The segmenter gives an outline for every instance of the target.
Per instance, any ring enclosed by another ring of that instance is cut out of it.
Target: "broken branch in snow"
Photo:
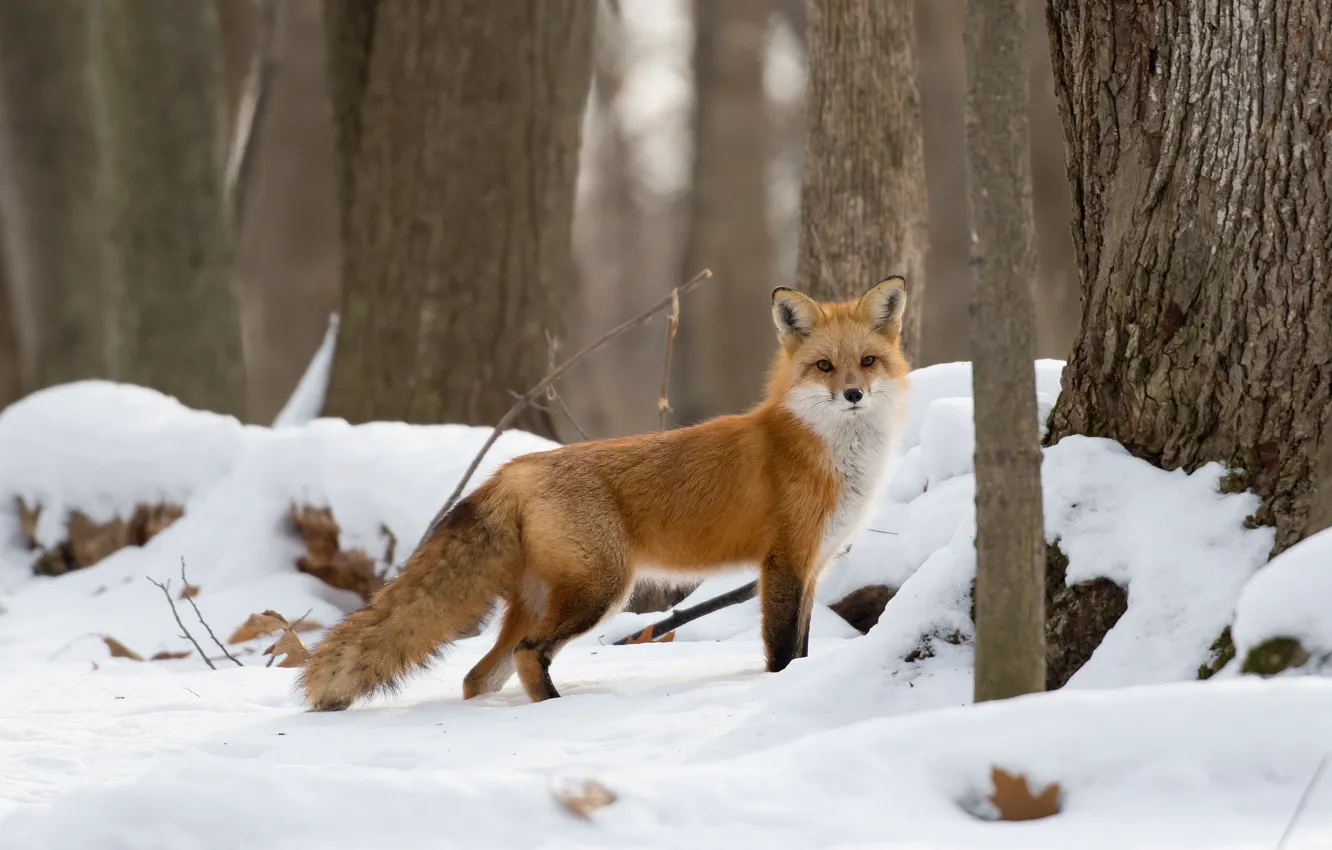
[[[198,642],[184,625],[179,615],[169,590],[169,580],[163,584],[149,577],[145,578],[160,589],[166,598],[176,621],[182,632],[181,636],[189,640],[193,645],[210,669],[216,670],[216,666],[207,656]]]
[[[671,410],[668,393],[674,341],[677,335],[679,323],[679,303],[678,289],[672,292],[671,312],[668,317],[668,324],[660,393],[658,401],[658,410],[659,420],[658,431],[665,431],[667,415]]]
[[[617,641],[612,645],[625,645],[650,641],[652,635],[664,635],[687,623],[727,607],[744,602],[757,596],[758,579],[750,583],[686,609],[677,610],[664,619]]]
[[[691,291],[712,276],[711,270],[705,269],[684,284],[672,290],[671,294],[638,315],[610,330],[549,372],[543,379],[521,396],[499,421],[466,470],[450,496],[428,526],[420,541],[422,545],[435,530],[443,518],[458,500],[470,479],[489,450],[501,435],[527,406],[542,396],[549,387],[564,375],[569,369],[616,337],[643,324],[678,301],[679,297]]]
[[[211,628],[203,617],[194,599],[194,594],[189,594],[184,596],[194,611],[198,620],[202,624],[210,638],[221,650],[225,656],[238,666],[244,666],[238,659],[234,657],[218,639]],[[181,574],[182,582],[187,589],[191,586],[186,577],[185,570],[185,562],[182,555],[181,564]]]

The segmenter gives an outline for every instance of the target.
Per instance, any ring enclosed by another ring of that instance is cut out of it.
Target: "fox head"
[[[904,277],[891,276],[879,282],[857,300],[821,303],[791,288],[779,287],[772,292],[772,315],[781,349],[772,378],[769,397],[780,397],[790,411],[811,424],[835,424],[850,417],[881,415],[903,406],[909,365],[901,352],[900,342],[906,295]]]

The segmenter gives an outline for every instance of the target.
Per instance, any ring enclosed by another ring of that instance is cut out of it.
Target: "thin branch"
[[[758,588],[758,579],[752,582],[686,609],[675,610],[670,616],[635,633],[615,641],[613,645],[626,645],[632,640],[641,640],[645,634],[657,637],[667,634],[685,624],[724,608],[744,602],[756,597]]]
[[[668,414],[671,410],[668,393],[674,342],[678,333],[679,319],[679,304],[678,289],[672,291],[671,311],[668,317],[668,324],[660,393],[658,401],[659,424],[658,431],[664,431]]]
[[[547,399],[558,405],[560,412],[573,426],[584,442],[588,441],[589,437],[573,414],[553,383],[547,389]],[[546,334],[548,343],[548,370],[554,370],[556,366],[556,357],[558,349],[558,341],[548,330]]]
[[[189,640],[210,669],[216,670],[217,668],[204,652],[201,646],[184,625],[179,615],[169,590],[169,579],[165,584],[148,577],[148,581],[161,589],[169,604],[172,614],[181,630],[182,636]]]
[[[1290,820],[1279,841],[1276,850],[1283,850],[1296,825],[1308,803],[1314,789],[1328,763],[1328,755],[1325,754],[1320,760],[1295,809]]]
[[[426,529],[418,546],[426,541],[456,502],[486,454],[500,436],[515,420],[527,405],[541,396],[547,387],[563,376],[569,369],[616,337],[645,323],[657,314],[668,308],[680,296],[686,294],[712,276],[711,270],[706,269],[648,309],[607,332],[564,362],[519,398],[505,415],[498,422],[466,470],[448,499]]]
[[[526,402],[528,407],[551,414],[565,417],[579,434],[583,441],[588,441],[590,438],[580,424],[573,416],[567,406],[563,404],[562,399],[556,399],[561,402],[559,408],[533,401]],[[521,399],[523,394],[510,390],[509,395],[515,399]]]
[[[194,611],[196,617],[203,626],[211,639],[224,655],[239,667],[245,666],[238,659],[234,657],[218,639],[203,617],[192,595],[186,595],[186,599]],[[181,576],[183,584],[187,587],[191,586],[186,577],[184,556],[181,560]]]
[[[809,224],[810,231],[815,248],[819,256],[822,271],[827,281],[833,292],[841,294],[841,290],[825,250],[816,225],[812,220]]]
[[[258,46],[252,59],[238,108],[235,129],[228,154],[224,179],[224,201],[233,236],[239,232],[254,159],[254,149],[266,115],[276,67],[276,42],[281,4],[274,0],[258,0],[260,15]]]

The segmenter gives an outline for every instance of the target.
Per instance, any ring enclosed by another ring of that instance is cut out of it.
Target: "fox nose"
[[[863,394],[861,390],[856,388],[847,388],[843,394],[845,399],[853,404],[857,403],[862,400]]]

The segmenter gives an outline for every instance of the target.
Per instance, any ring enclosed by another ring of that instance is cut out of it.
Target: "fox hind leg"
[[[464,678],[463,695],[465,700],[483,694],[500,690],[513,674],[515,669],[514,650],[525,633],[531,628],[533,620],[529,611],[520,598],[515,594],[506,600],[507,604],[497,639],[492,649],[483,656]]]
[[[632,585],[628,570],[607,569],[596,571],[594,581],[551,588],[550,600],[546,614],[518,643],[513,656],[519,677],[529,697],[535,702],[560,697],[550,677],[549,669],[554,657],[566,643],[593,628],[625,598]]]

